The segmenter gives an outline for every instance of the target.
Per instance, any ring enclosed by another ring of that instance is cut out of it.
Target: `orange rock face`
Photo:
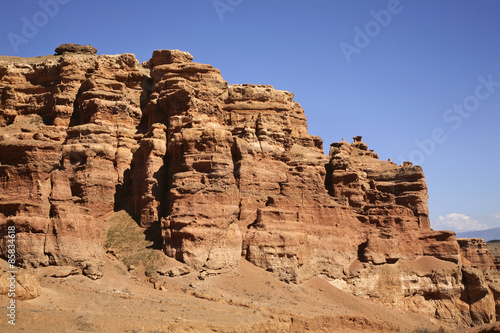
[[[488,249],[487,245],[483,239],[475,238],[462,238],[457,240],[460,246],[460,250],[463,257],[470,262],[470,264],[478,268],[485,270],[496,270],[494,258]]]
[[[126,207],[135,214],[138,224],[147,229],[161,222],[164,253],[195,268],[221,272],[235,269],[243,259],[272,272],[282,280],[300,283],[320,275],[337,287],[363,297],[369,297],[384,304],[419,311],[456,325],[481,324],[495,319],[495,301],[481,273],[464,268],[454,232],[430,230],[427,205],[427,187],[422,169],[409,163],[401,165],[383,161],[357,136],[351,144],[343,140],[331,145],[329,156],[324,155],[322,139],[308,134],[304,112],[291,93],[263,85],[228,85],[218,70],[209,65],[194,63],[188,52],[162,50],[154,52],[152,59],[142,65],[130,54],[114,56],[75,54],[28,59],[0,58],[0,237],[0,255],[7,257],[7,225],[16,225],[18,264],[23,266],[58,265],[78,266],[92,278],[98,278],[104,252],[101,239],[105,217],[119,207]]]
[[[0,60],[0,180],[0,224],[4,227],[10,224],[16,225],[17,235],[17,263],[26,266],[75,264],[84,268],[96,261],[98,266],[104,254],[101,242],[100,228],[101,218],[113,210],[116,186],[124,182],[125,171],[130,169],[133,151],[137,150],[138,142],[134,137],[141,119],[140,99],[143,92],[142,86],[143,74],[139,73],[138,63],[134,56],[125,54],[117,56],[66,55],[32,59]]]

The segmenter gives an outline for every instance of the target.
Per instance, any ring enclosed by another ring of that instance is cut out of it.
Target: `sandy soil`
[[[37,273],[42,287],[42,295],[34,300],[18,302],[16,326],[9,325],[4,314],[0,324],[1,332],[197,332],[401,332],[413,332],[427,328],[431,332],[440,329],[431,320],[411,313],[402,313],[384,308],[370,301],[354,297],[337,289],[321,278],[315,278],[302,285],[287,284],[277,280],[269,273],[243,261],[237,272],[204,277],[202,281],[196,272],[180,277],[170,278],[164,277],[163,290],[154,289],[145,276],[128,272],[125,265],[117,259],[108,258],[102,279],[95,281],[81,275],[58,278],[51,277],[48,273],[51,268],[39,269]],[[0,296],[1,307],[7,305],[7,296]]]

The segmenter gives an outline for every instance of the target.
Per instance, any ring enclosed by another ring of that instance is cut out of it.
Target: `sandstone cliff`
[[[497,269],[498,270],[500,271],[500,240],[495,240],[487,242],[487,247],[494,259],[493,259]]]
[[[427,205],[427,187],[422,169],[409,163],[401,165],[383,161],[357,136],[351,144],[343,140],[332,144],[329,156],[324,155],[321,139],[308,134],[304,112],[291,93],[263,85],[228,85],[218,70],[209,65],[194,63],[189,53],[161,49],[142,65],[130,54],[112,56],[64,53],[60,55],[27,59],[17,58],[0,58],[0,255],[6,257],[7,225],[15,225],[17,232],[17,263],[22,266],[73,265],[97,279],[104,252],[102,237],[105,218],[119,206],[130,207],[140,226],[153,230],[155,224],[161,223],[164,253],[196,269],[219,273],[234,270],[243,259],[274,273],[280,280],[301,283],[315,276],[322,276],[336,286],[362,297],[369,297],[386,305],[418,311],[455,325],[483,324],[495,320],[495,298],[481,271],[464,265],[454,232],[430,230]]]
[[[485,270],[496,270],[495,260],[493,256],[490,252],[486,243],[483,239],[477,238],[461,238],[457,240],[459,244],[462,256],[473,265],[478,268]]]

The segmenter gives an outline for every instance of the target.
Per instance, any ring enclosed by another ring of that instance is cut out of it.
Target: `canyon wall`
[[[339,288],[390,306],[418,311],[455,325],[475,325],[495,321],[495,295],[488,285],[481,266],[476,269],[462,259],[459,245],[453,232],[430,229],[427,205],[427,187],[422,169],[407,162],[401,165],[382,160],[357,136],[351,144],[344,140],[331,144],[329,156],[324,154],[322,139],[308,134],[305,113],[290,93],[265,85],[228,85],[218,70],[209,65],[195,63],[190,53],[173,50],[158,50],[142,65],[130,54],[110,56],[65,52],[61,55],[25,59],[0,57],[0,254],[6,258],[7,226],[15,224],[17,232],[17,263],[22,266],[73,265],[96,276],[103,263],[105,219],[116,209],[127,208],[134,214],[139,225],[148,229],[160,222],[165,254],[198,269],[219,273],[229,272],[245,260],[274,273],[280,280],[299,283],[320,275]]]
[[[484,270],[496,270],[495,259],[490,252],[486,243],[483,239],[477,238],[461,238],[457,240],[459,244],[462,257],[475,267]]]

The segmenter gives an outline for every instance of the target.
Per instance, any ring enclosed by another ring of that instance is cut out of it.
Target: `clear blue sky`
[[[53,5],[55,0],[27,1],[4,1],[0,13],[0,55],[34,56],[52,54],[57,45],[68,42],[94,45],[100,54],[134,53],[140,61],[148,60],[155,49],[179,49],[189,51],[197,62],[208,63],[220,69],[224,78],[230,83],[272,84],[275,88],[291,91],[305,110],[310,133],[322,137],[327,149],[330,143],[358,135],[384,159],[390,158],[397,163],[410,160],[423,166],[429,188],[429,205],[433,226],[438,229],[461,230],[500,226],[500,178],[498,174],[500,159],[500,0],[461,1],[445,0],[358,1],[354,0],[184,0],[180,1],[96,0],[58,0],[58,9]],[[35,24],[36,31],[25,26]]]

